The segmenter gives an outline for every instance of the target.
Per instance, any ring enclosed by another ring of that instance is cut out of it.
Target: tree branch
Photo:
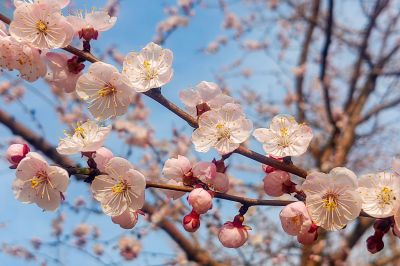
[[[320,0],[314,0],[312,4],[312,14],[307,27],[304,40],[302,44],[302,49],[300,55],[298,66],[300,69],[306,66],[309,50],[310,46],[312,42],[312,36],[317,23],[318,19],[320,4]],[[300,121],[306,120],[305,107],[305,100],[303,88],[304,84],[304,72],[302,72],[297,75],[295,82],[296,91],[297,99],[297,107],[298,117]]]
[[[321,65],[319,78],[323,91],[325,107],[328,119],[331,124],[334,128],[334,134],[339,133],[339,129],[337,126],[332,113],[331,101],[329,93],[329,87],[326,80],[325,80],[328,61],[329,48],[331,43],[334,20],[333,14],[334,10],[334,0],[329,0],[329,10],[328,14],[327,25],[325,35],[326,37],[324,46],[322,50],[321,56],[322,60]]]
[[[361,72],[362,63],[366,56],[368,47],[368,42],[373,29],[375,26],[378,17],[387,5],[389,1],[387,0],[377,0],[373,12],[369,19],[368,25],[366,27],[364,35],[361,46],[360,46],[358,58],[354,66],[354,70],[350,82],[350,86],[346,102],[345,101],[344,109],[347,110],[350,108],[353,100],[353,96],[355,92],[358,79],[359,79]]]

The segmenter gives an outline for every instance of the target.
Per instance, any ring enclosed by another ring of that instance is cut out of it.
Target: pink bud
[[[104,147],[102,147],[97,150],[96,151],[93,156],[94,161],[96,162],[97,168],[98,169],[103,172],[105,171],[105,166],[109,161],[111,159],[114,157],[112,152],[108,149]]]
[[[284,231],[290,235],[294,236],[299,235],[303,231],[308,231],[312,223],[311,218],[308,213],[307,209],[304,203],[300,201],[289,204],[284,207],[280,213],[280,218],[282,227]]]
[[[13,168],[17,167],[19,163],[26,155],[26,154],[30,152],[28,145],[24,144],[14,144],[10,145],[6,152],[6,157],[9,162],[12,166]]]
[[[97,40],[99,32],[93,28],[85,28],[78,32],[80,40],[81,39],[85,39],[83,40],[89,41],[93,39],[93,40]]]
[[[196,188],[189,193],[188,200],[189,204],[193,207],[193,210],[199,214],[203,214],[207,212],[208,210],[212,208],[212,200],[213,198],[208,191],[202,188]]]
[[[221,228],[219,232],[218,237],[221,243],[224,247],[231,248],[237,248],[241,246],[247,241],[248,237],[247,227],[242,225],[243,218],[244,217],[240,215],[236,216],[233,222],[226,222]],[[241,216],[241,219],[236,218]]]
[[[226,193],[229,189],[229,178],[226,174],[217,172],[216,175],[216,176],[210,186],[214,188],[214,190],[222,193]]]
[[[130,209],[128,209],[120,215],[119,216],[115,216],[111,218],[114,224],[119,224],[121,228],[126,229],[132,229],[136,224],[138,220],[138,214],[137,212]]]
[[[210,182],[215,178],[216,174],[216,167],[214,163],[208,162],[199,162],[195,164],[192,169],[193,176],[197,178],[206,184]]]
[[[271,196],[276,197],[282,196],[285,192],[285,183],[288,183],[290,180],[290,176],[287,172],[279,170],[276,170],[266,175],[263,181],[264,183],[264,191],[265,191],[267,195]]]
[[[300,232],[300,233],[297,237],[298,242],[304,245],[309,245],[313,244],[318,237],[318,234],[316,230],[312,232],[308,231],[304,231]]]
[[[192,212],[184,217],[182,223],[185,230],[189,232],[195,232],[200,226],[200,215],[194,211],[192,209]]]

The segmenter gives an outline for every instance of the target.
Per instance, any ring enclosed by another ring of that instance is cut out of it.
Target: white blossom
[[[303,124],[298,124],[292,116],[284,115],[278,115],[273,118],[269,128],[259,128],[254,131],[253,136],[263,144],[263,149],[267,154],[275,157],[298,156],[306,152],[307,149],[313,136],[311,128]]]
[[[100,62],[96,62],[89,67],[88,72],[79,77],[77,81],[76,91],[78,96],[89,103],[89,110],[94,117],[99,120],[102,120],[125,114],[127,111],[134,92],[130,86],[130,81],[118,71],[114,66]]]
[[[16,170],[16,178],[13,184],[13,188],[16,199],[24,203],[36,203],[41,208],[45,210],[54,211],[60,205],[62,198],[62,193],[66,191],[69,181],[69,176],[66,170],[56,166],[50,166],[40,154],[33,152],[29,152],[25,158],[21,160]]]
[[[154,88],[158,88],[168,83],[172,79],[173,73],[172,65],[173,55],[172,51],[168,49],[164,49],[158,45],[151,42],[138,53],[134,52],[129,53],[125,58],[123,64],[123,74],[125,74],[130,81],[134,89],[138,92],[144,92]]]
[[[105,167],[105,174],[96,176],[91,185],[91,189],[93,193],[94,198],[99,201],[105,214],[111,216],[118,216],[125,212],[129,208],[135,211],[143,207],[144,201],[144,192],[146,185],[145,177],[139,172],[134,169],[134,168],[125,158],[115,157],[109,161]]]
[[[98,126],[94,121],[88,121],[82,124],[78,123],[77,127],[75,129],[73,134],[66,134],[66,137],[60,140],[57,150],[60,154],[69,155],[81,152],[93,152],[102,147],[104,142],[106,138],[110,132],[111,128],[110,126],[104,127]]]
[[[361,176],[359,180],[358,179],[359,186],[358,190],[360,193],[362,201],[362,209],[368,214],[374,217],[379,218],[383,218],[391,216],[394,214],[394,209],[397,202],[400,198],[400,176],[387,172],[380,172],[375,174],[369,174]]]
[[[350,221],[355,219],[360,214],[362,201],[357,189],[357,178],[355,174],[347,168],[342,167],[338,167],[333,169],[327,174],[319,172],[310,173],[302,185],[302,189],[306,195],[306,205],[313,222],[327,230],[333,231],[341,229]]]
[[[192,140],[197,152],[207,152],[212,146],[221,154],[226,154],[231,152],[240,146],[240,144],[247,140],[251,133],[253,126],[251,121],[246,118],[239,105],[230,103],[224,105],[221,109],[208,111],[201,115],[198,120],[199,128],[194,131],[192,135]]]

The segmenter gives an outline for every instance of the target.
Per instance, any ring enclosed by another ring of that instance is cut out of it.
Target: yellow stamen
[[[107,95],[113,94],[117,92],[117,89],[113,86],[111,84],[107,84],[107,85],[98,91],[98,95],[102,97],[109,96]]]
[[[47,29],[47,25],[41,20],[40,20],[39,21],[38,20],[36,24],[36,28],[39,32],[43,33],[46,33],[48,28]]]
[[[34,190],[41,182],[41,180],[39,178],[35,177],[31,180],[31,186]]]
[[[145,70],[145,79],[148,81],[154,79],[157,75],[157,74],[154,69],[151,68],[151,63],[149,61],[146,60],[143,62],[143,66]]]
[[[326,194],[325,194],[322,201],[324,205],[322,206],[326,209],[330,212],[331,212],[337,208],[338,204],[338,196],[336,194],[332,193],[328,193]]]
[[[394,200],[396,199],[393,194],[393,190],[387,187],[383,187],[381,191],[377,196],[378,199],[380,204],[383,205],[390,204],[392,200]]]
[[[280,133],[281,137],[285,137],[288,136],[288,128],[284,127],[280,128]]]
[[[113,193],[121,193],[126,191],[127,189],[127,184],[121,181],[120,181],[111,188]]]
[[[230,132],[229,128],[226,128],[222,123],[221,125],[220,123],[216,125],[216,127],[221,138],[230,138],[231,133]]]

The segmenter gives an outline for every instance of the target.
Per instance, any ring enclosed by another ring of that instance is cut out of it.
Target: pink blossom
[[[85,224],[81,223],[83,224],[80,224],[76,227],[75,228],[73,232],[74,236],[79,238],[83,238],[87,236],[90,232],[91,228],[89,225]]]
[[[128,209],[120,215],[118,216],[114,216],[111,218],[113,222],[114,223],[120,225],[121,228],[126,229],[132,229],[136,224],[138,220],[138,212],[131,209]]]
[[[117,21],[117,17],[111,17],[106,10],[100,10],[96,11],[87,12],[84,16],[82,13],[77,14],[77,16],[68,16],[67,19],[72,26],[74,30],[79,36],[79,37],[89,41],[93,39],[97,40],[98,32],[106,31],[113,27]]]
[[[11,36],[17,40],[17,41],[27,43],[38,49],[53,49],[65,47],[72,41],[73,33],[73,28],[61,14],[59,5],[50,4],[46,2],[36,2],[29,4],[19,5],[14,12],[14,16],[9,29]]]
[[[77,81],[76,90],[79,97],[89,103],[88,109],[95,118],[99,120],[104,120],[113,117],[122,115],[126,113],[134,95],[134,92],[130,85],[129,80],[120,73],[117,68],[112,65],[100,62],[95,62],[89,66],[88,72],[79,77]]]
[[[229,181],[229,177],[224,173],[217,172],[215,177],[208,185],[216,191],[218,192],[225,193],[229,190],[229,186],[230,182]]]
[[[52,211],[56,210],[60,204],[63,198],[62,194],[66,191],[69,181],[69,176],[66,170],[57,166],[50,166],[42,156],[35,152],[31,152],[26,155],[26,157],[20,161],[16,171],[16,178],[13,184],[13,188],[16,199],[24,203],[36,203],[41,209]]]
[[[195,164],[192,169],[193,176],[205,183],[209,183],[212,181],[211,180],[215,179],[216,173],[216,167],[214,163],[208,162],[199,162]]]
[[[207,105],[208,110],[213,109],[217,109],[221,108],[224,104],[229,103],[234,103],[234,99],[227,95],[222,93],[222,91],[217,84],[212,82],[202,81],[193,88],[188,89],[181,91],[179,95],[181,100],[184,104],[187,110],[193,115],[197,115],[199,116],[207,110],[203,110],[200,112],[199,107],[203,104]]]
[[[199,214],[203,214],[207,212],[208,210],[212,208],[212,200],[213,198],[208,191],[202,188],[196,188],[189,193],[188,200],[189,204],[193,207],[193,210]]]
[[[114,157],[113,153],[108,149],[104,147],[100,147],[102,148],[97,149],[93,156],[93,158],[96,163],[97,169],[99,169],[102,173],[103,171],[104,173],[106,164]]]
[[[278,197],[281,196],[285,193],[284,188],[284,184],[290,182],[290,176],[287,172],[279,170],[272,172],[265,176],[263,180],[264,184],[264,190],[268,196]]]
[[[282,227],[284,231],[290,235],[296,236],[304,232],[309,230],[312,222],[305,205],[302,201],[298,201],[290,204],[284,207],[280,213],[280,218]]]
[[[27,44],[19,43],[12,37],[10,36],[1,37],[0,35],[0,67],[5,68],[11,70],[18,70],[20,73],[20,77],[30,82],[36,81],[39,77],[43,77],[46,73],[47,69],[45,64],[38,49],[34,48]]]
[[[177,181],[181,181],[188,176],[191,176],[191,164],[189,160],[184,156],[178,155],[178,157],[176,158],[172,158],[168,159],[165,163],[162,171],[163,175],[169,179],[173,179]]]
[[[242,224],[244,219],[243,216],[238,215],[234,218],[234,222],[226,222],[221,228],[218,234],[218,237],[221,243],[224,247],[231,248],[237,248],[241,246],[247,241],[248,237],[248,227]]]
[[[82,74],[81,70],[84,68],[84,64],[77,62],[75,62],[77,57],[74,57],[70,60],[66,55],[61,53],[49,52],[46,56],[51,72],[48,74],[47,78],[50,83],[56,87],[64,90],[65,92],[70,93],[75,91],[76,85],[78,79]]]
[[[95,244],[93,247],[93,251],[96,255],[100,256],[103,255],[104,251],[104,249],[103,245],[99,244]]]
[[[184,217],[182,223],[185,230],[189,232],[195,232],[200,226],[200,215],[194,211],[192,209],[192,212]]]
[[[120,238],[118,242],[119,249],[120,251],[120,255],[126,260],[132,260],[136,258],[141,249],[140,243],[134,239],[130,237],[125,237]]]
[[[13,144],[11,145],[10,145],[6,152],[6,157],[9,162],[13,168],[17,167],[20,161],[24,158],[25,158],[26,154],[30,152],[30,149],[28,145],[26,144]]]

